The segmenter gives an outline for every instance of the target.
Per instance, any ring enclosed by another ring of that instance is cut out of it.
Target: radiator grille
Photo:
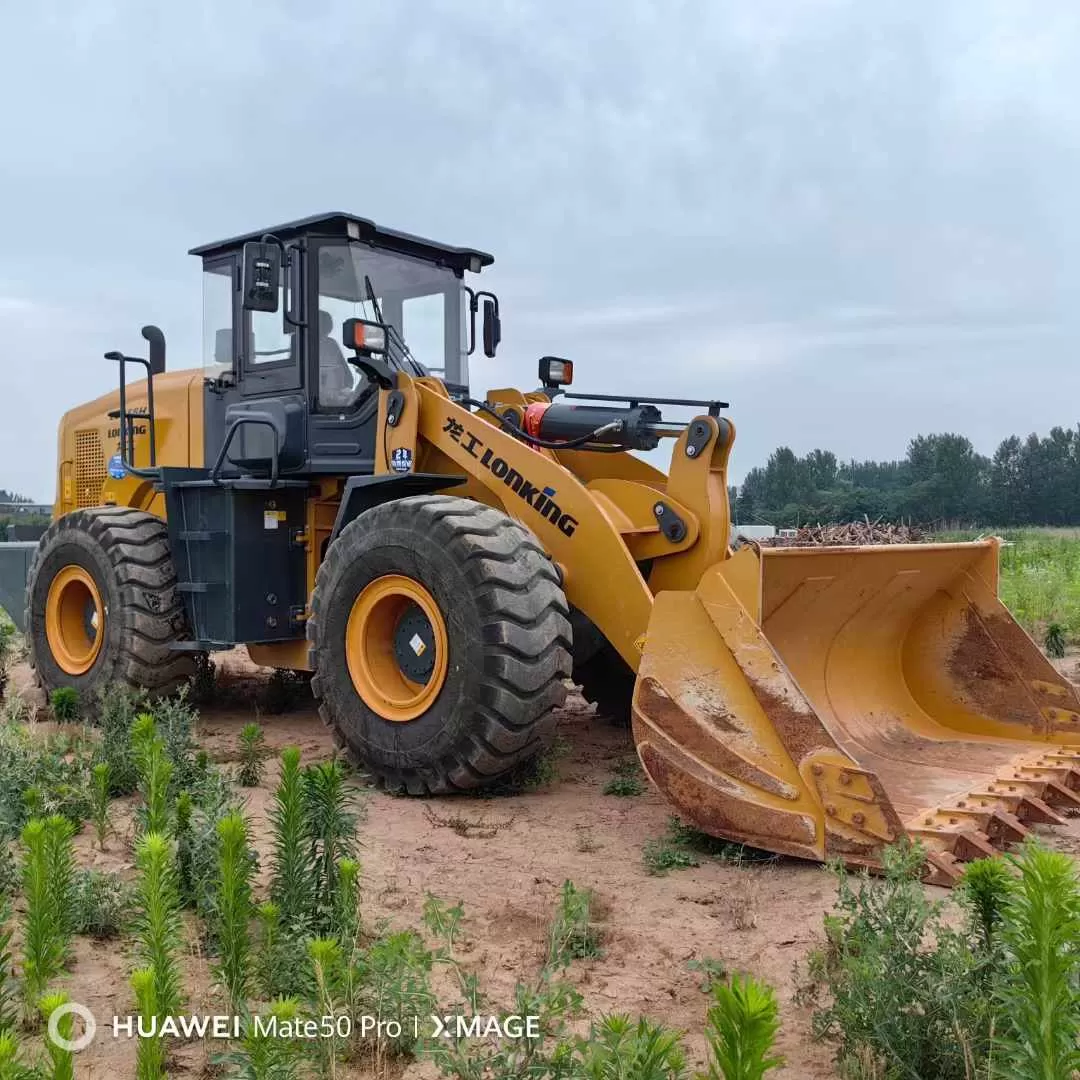
[[[106,463],[99,434],[92,430],[75,432],[76,441],[74,469],[76,504],[78,508],[93,507],[101,504],[101,490],[107,476]]]

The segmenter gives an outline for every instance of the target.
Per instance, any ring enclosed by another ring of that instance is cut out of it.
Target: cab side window
[[[203,276],[203,328],[202,361],[207,377],[216,378],[233,371],[234,359],[234,343],[233,328],[235,281],[233,259],[205,265]]]
[[[278,311],[274,312],[249,311],[250,334],[246,356],[246,364],[248,368],[256,368],[265,365],[290,361],[293,357],[296,343],[295,328],[290,325],[286,328],[283,324],[282,310],[284,305],[284,289],[279,287]]]

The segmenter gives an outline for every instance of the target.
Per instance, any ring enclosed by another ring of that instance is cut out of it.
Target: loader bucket
[[[964,860],[988,855],[1025,835],[1031,823],[1062,823],[1059,811],[1080,807],[1080,698],[997,599],[998,540],[969,543],[762,549],[747,547],[705,571],[695,592],[663,591],[655,598],[634,693],[633,731],[644,768],[688,821],[708,833],[785,854],[878,867],[882,846],[908,835],[927,847],[929,879],[951,884]]]

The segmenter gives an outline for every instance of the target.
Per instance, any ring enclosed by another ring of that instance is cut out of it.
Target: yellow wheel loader
[[[166,693],[188,677],[197,654],[244,644],[257,664],[308,671],[321,714],[345,749],[387,787],[419,794],[470,790],[494,780],[543,746],[572,677],[592,699],[628,708],[642,766],[684,819],[708,833],[802,858],[878,866],[882,847],[908,834],[927,846],[931,880],[953,882],[963,861],[990,853],[1080,805],[1080,699],[997,600],[998,542],[792,549],[731,548],[726,473],[735,433],[722,402],[570,393],[572,362],[545,356],[536,391],[492,390],[482,402],[469,397],[467,362],[478,343],[493,357],[502,332],[497,297],[469,284],[492,256],[403,234],[348,214],[328,214],[193,249],[204,265],[203,368],[166,373],[162,332],[147,326],[148,359],[107,353],[119,366],[119,390],[68,412],[60,427],[56,515],[30,566],[24,619],[32,663],[46,689],[70,685],[85,695],[114,680]],[[666,475],[632,453],[673,442]],[[665,422],[661,405],[695,406],[690,423]],[[146,377],[128,384],[130,366],[144,367]]]

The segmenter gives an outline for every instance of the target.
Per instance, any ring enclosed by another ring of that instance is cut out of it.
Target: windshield
[[[420,260],[354,243],[322,243],[318,255],[318,293],[320,401],[330,407],[340,407],[355,401],[364,384],[364,376],[346,360],[340,345],[343,322],[351,317],[384,322],[393,328],[388,357],[392,365],[414,375],[433,374],[460,383],[465,364],[462,341],[462,285],[452,270]]]

